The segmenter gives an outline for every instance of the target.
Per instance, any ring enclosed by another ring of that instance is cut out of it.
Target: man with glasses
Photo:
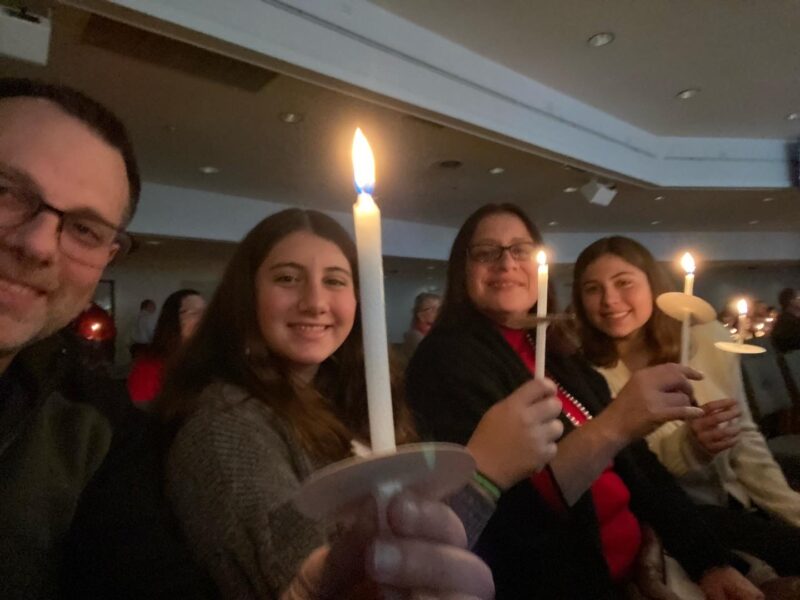
[[[132,146],[120,121],[101,105],[74,90],[20,79],[0,79],[0,598],[50,598],[60,596],[59,581],[64,573],[72,594],[81,595],[77,582],[87,568],[94,593],[82,592],[82,596],[107,596],[111,589],[102,587],[112,578],[128,579],[132,598],[148,558],[136,546],[148,545],[152,557],[170,543],[168,527],[163,525],[157,487],[157,461],[144,461],[150,450],[132,449],[131,442],[148,441],[143,427],[133,425],[112,384],[79,370],[57,333],[88,305],[105,266],[131,246],[124,229],[134,214],[141,186]],[[126,543],[125,557],[102,544]],[[165,565],[175,567],[182,556],[179,546]],[[125,483],[114,477],[139,478]],[[115,560],[128,561],[125,566],[115,565]],[[122,543],[115,535],[126,535]]]

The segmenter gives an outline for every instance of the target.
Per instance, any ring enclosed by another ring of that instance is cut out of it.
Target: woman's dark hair
[[[132,144],[126,129],[121,120],[107,108],[95,100],[76,90],[67,86],[23,78],[0,78],[0,100],[21,97],[45,99],[55,104],[67,114],[81,121],[121,154],[125,166],[129,189],[129,201],[126,216],[127,223],[133,218],[138,203],[141,187],[140,175]]]
[[[785,288],[781,290],[778,296],[778,301],[782,311],[786,311],[794,299],[796,295],[795,289],[791,288]]]
[[[466,277],[468,254],[468,248],[480,223],[486,218],[494,215],[507,214],[518,218],[524,225],[533,241],[538,245],[543,244],[543,239],[536,226],[520,207],[511,203],[501,203],[499,204],[487,204],[479,208],[468,217],[458,232],[452,246],[448,263],[445,294],[436,324],[451,327],[458,327],[460,323],[468,322],[480,314],[468,294]],[[555,324],[548,327],[548,347],[564,355],[573,352],[574,348],[561,328]],[[548,291],[548,306],[550,312],[555,312],[557,308],[552,286]],[[535,305],[528,311],[534,312]]]
[[[184,345],[172,370],[167,374],[160,411],[165,419],[177,425],[197,409],[199,393],[212,382],[220,381],[236,385],[267,404],[293,431],[302,447],[313,457],[331,461],[347,456],[352,438],[369,439],[366,390],[360,317],[357,312],[353,328],[343,343],[332,356],[322,363],[311,385],[304,384],[292,377],[283,359],[270,350],[262,335],[257,316],[256,273],[274,246],[293,232],[306,231],[334,243],[347,258],[353,277],[356,294],[358,290],[358,270],[355,244],[344,229],[330,217],[313,210],[287,209],[264,219],[250,231],[237,248],[199,326],[188,343]],[[410,414],[395,390],[395,415],[398,440],[403,441],[413,439]]]
[[[667,275],[647,249],[637,241],[623,236],[612,236],[597,240],[581,252],[575,264],[572,296],[579,327],[582,351],[589,361],[601,367],[610,367],[616,364],[619,357],[613,339],[592,325],[588,318],[582,301],[581,284],[586,271],[593,262],[605,255],[617,256],[646,274],[653,298],[653,309],[652,316],[644,326],[645,342],[651,353],[650,365],[678,361],[680,349],[680,323],[663,313],[655,304],[655,299],[661,294],[675,289]]]
[[[191,296],[200,296],[199,292],[193,289],[182,289],[171,294],[164,302],[157,321],[152,342],[148,351],[152,355],[164,359],[169,362],[176,354],[183,342],[181,337],[180,312],[182,303],[185,298]]]

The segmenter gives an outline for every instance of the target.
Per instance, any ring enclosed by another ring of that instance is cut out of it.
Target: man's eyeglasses
[[[60,210],[47,203],[38,191],[27,186],[0,170],[0,232],[21,226],[31,221],[44,211],[51,212],[59,217],[59,246],[64,255],[82,264],[101,268],[106,266],[113,246],[118,245],[117,257],[125,256],[131,245],[131,238],[126,232],[107,223],[95,215],[80,211],[72,212]]]
[[[506,250],[515,261],[520,262],[530,260],[537,248],[536,244],[532,242],[520,242],[506,246],[491,244],[476,244],[472,245],[467,248],[467,254],[470,259],[476,262],[483,263],[492,263],[498,261]]]

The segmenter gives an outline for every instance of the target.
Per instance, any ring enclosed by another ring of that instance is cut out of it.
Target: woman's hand
[[[601,415],[614,432],[623,445],[646,436],[663,423],[673,420],[683,420],[704,416],[704,410],[693,405],[693,391],[689,380],[702,380],[702,374],[688,367],[668,363],[639,370],[635,372],[610,405]]]
[[[708,570],[700,580],[699,586],[708,600],[764,600],[764,594],[735,569],[731,567],[721,567]]]
[[[509,396],[493,405],[483,416],[466,446],[474,457],[479,470],[503,489],[507,489],[519,481],[542,469],[556,455],[556,442],[563,433],[563,425],[558,419],[561,409],[561,402],[556,397],[556,387],[549,378],[542,381],[533,379],[523,384]]]
[[[389,502],[387,517],[392,537],[382,537],[377,532],[377,521],[374,504],[370,502],[361,512],[354,526],[329,546],[318,548],[306,560],[281,600],[381,599],[380,586],[396,589],[407,595],[419,594],[437,598],[450,598],[462,600],[488,600],[494,597],[494,586],[490,570],[479,558],[466,549],[467,540],[463,526],[453,511],[445,503],[421,499],[409,492],[403,492]]]
[[[714,455],[735,445],[740,429],[734,420],[742,414],[735,399],[720,399],[708,403],[702,406],[704,415],[687,422],[694,440],[708,455]]]

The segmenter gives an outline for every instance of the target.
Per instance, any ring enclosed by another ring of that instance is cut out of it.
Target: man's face
[[[109,223],[118,226],[122,223],[128,202],[129,190],[124,162],[121,154],[80,121],[64,113],[54,104],[46,100],[30,98],[0,99],[0,167],[28,181],[52,207],[65,211],[80,211],[97,216]],[[11,228],[0,222],[0,358],[14,354],[23,347],[64,327],[88,304],[103,270],[101,266],[88,266],[62,254],[59,245],[59,216],[45,210],[26,223]]]

